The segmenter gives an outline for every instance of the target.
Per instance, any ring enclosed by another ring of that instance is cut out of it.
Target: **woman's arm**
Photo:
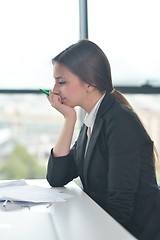
[[[59,157],[64,156],[68,154],[69,154],[73,134],[75,125],[75,121],[74,119],[70,117],[71,118],[66,118],[64,123],[63,128],[57,141],[52,153],[53,153],[55,157]]]
[[[60,157],[69,154],[70,149],[73,135],[75,125],[77,118],[75,109],[62,103],[61,100],[60,96],[57,95],[52,92],[51,92],[48,98],[52,106],[63,115],[64,119],[64,124],[62,130],[54,147],[54,149],[52,153],[55,157]]]
[[[48,98],[52,106],[63,115],[64,119],[64,122],[62,130],[54,147],[51,152],[48,162],[47,170],[47,174],[46,177],[50,185],[55,187],[59,186],[63,186],[69,182],[70,181],[77,177],[77,170],[74,161],[72,151],[73,153],[73,147],[70,151],[71,146],[72,138],[76,121],[77,118],[75,109],[62,103],[61,100],[60,96],[55,94],[51,92]]]
[[[73,147],[68,155],[60,157],[54,157],[51,153],[48,162],[47,168],[47,172],[46,177],[50,185],[54,187],[61,187],[65,185],[69,182],[71,181],[78,176],[76,165],[73,157],[74,147]]]

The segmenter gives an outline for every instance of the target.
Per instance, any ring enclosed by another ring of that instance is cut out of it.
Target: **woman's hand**
[[[76,116],[76,112],[74,108],[70,106],[63,104],[62,100],[60,96],[60,95],[53,93],[53,91],[50,91],[50,93],[48,97],[47,95],[48,100],[49,100],[52,107],[53,107],[63,115],[65,119],[72,119],[74,118],[75,122],[77,118]]]

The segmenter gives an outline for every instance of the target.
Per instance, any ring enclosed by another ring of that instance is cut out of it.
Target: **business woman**
[[[55,84],[48,97],[52,106],[64,116],[64,124],[57,142],[51,151],[48,163],[47,172],[47,179],[51,186],[58,187],[66,184],[79,176],[83,186],[84,191],[115,219],[129,231],[138,239],[145,240],[160,240],[160,194],[156,179],[154,163],[155,159],[154,154],[154,144],[138,117],[124,96],[113,88],[109,61],[103,51],[94,43],[88,40],[82,40],[70,46],[59,54],[53,59]],[[85,119],[80,131],[78,138],[73,147],[71,147],[72,138],[77,118],[75,107],[80,106],[86,113]]]

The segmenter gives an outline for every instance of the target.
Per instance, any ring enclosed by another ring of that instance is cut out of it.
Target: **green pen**
[[[49,91],[43,89],[39,89],[41,92],[49,96]]]

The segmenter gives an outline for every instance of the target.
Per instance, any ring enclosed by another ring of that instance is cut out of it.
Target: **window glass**
[[[0,55],[0,88],[19,89],[26,89],[53,88],[52,66],[51,61],[53,57],[66,47],[79,39],[79,0],[6,0],[0,2],[0,26],[1,32]],[[124,0],[100,0],[88,0],[88,19],[89,39],[95,41],[104,51],[108,57],[111,64],[114,85],[135,85],[139,86],[147,82],[157,86],[160,86],[160,70],[159,66],[160,58],[160,49],[159,45],[160,39],[159,24],[160,20],[159,9],[159,0],[136,0],[132,1]],[[37,178],[45,177],[46,171],[46,163],[48,159],[50,149],[53,147],[61,129],[63,119],[61,115],[54,111],[43,94],[12,94],[0,94],[0,179]],[[159,118],[160,111],[157,103],[160,99],[160,95],[126,95],[142,120],[153,140],[159,153],[160,140],[159,136],[160,128]],[[79,119],[77,124],[73,141],[75,140],[81,124]],[[158,179],[160,180],[159,168],[157,166]]]
[[[44,178],[46,173],[46,163],[47,163],[51,148],[53,148],[60,133],[62,126],[64,120],[61,114],[56,111],[50,104],[48,100],[45,95],[41,94],[0,94],[0,179],[9,179],[32,178]],[[80,128],[79,121],[77,122],[73,139],[73,144]],[[80,111],[76,108],[77,112]]]
[[[79,0],[6,0],[0,2],[0,27],[1,31],[0,50],[0,89],[37,89],[41,88],[50,89],[54,86],[51,59],[66,47],[79,39]],[[46,163],[51,149],[54,145],[59,134],[62,122],[62,116],[51,107],[44,94],[0,94],[0,179],[38,178],[44,178],[46,173]]]
[[[51,59],[62,50],[66,47],[79,39],[79,4],[78,0],[6,0],[4,1],[0,1],[0,27],[1,31],[0,52],[0,88],[25,88],[32,89],[42,87],[52,87],[52,72]]]
[[[117,0],[88,0],[88,12],[89,38],[94,41],[99,45],[100,45],[108,57],[111,64],[113,79],[115,85],[135,85],[139,86],[143,84],[148,83],[155,85],[155,86],[160,85],[160,69],[159,65],[160,61],[160,33],[159,28],[160,20],[160,16],[159,12],[160,4],[159,0]]]

